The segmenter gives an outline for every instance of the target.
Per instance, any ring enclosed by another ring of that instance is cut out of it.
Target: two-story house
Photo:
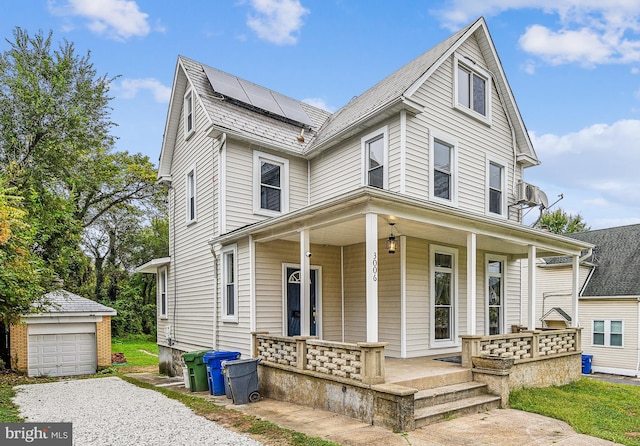
[[[461,353],[463,335],[494,335],[510,333],[512,325],[536,326],[535,268],[524,275],[519,260],[564,255],[577,260],[586,243],[523,226],[522,208],[538,204],[538,189],[523,182],[524,169],[539,163],[484,20],[480,18],[357,96],[333,114],[182,56],[178,58],[157,176],[169,188],[170,216],[170,257],[149,262],[138,270],[158,274],[158,335],[161,369],[171,374],[184,351],[208,349],[239,351],[249,357],[258,351],[251,333],[265,332],[278,337],[313,336],[328,342],[380,344],[386,358],[410,358]],[[343,374],[361,376],[347,367]],[[577,284],[572,294],[577,305]]]

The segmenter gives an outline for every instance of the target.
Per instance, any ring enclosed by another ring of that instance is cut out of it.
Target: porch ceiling
[[[396,236],[414,237],[448,245],[466,246],[468,234],[475,233],[477,249],[517,257],[527,257],[529,245],[536,245],[538,258],[565,255],[579,255],[581,250],[593,246],[580,241],[530,228],[513,221],[499,220],[481,215],[472,214],[433,203],[411,199],[397,194],[370,188],[364,188],[358,191],[333,200],[306,208],[288,215],[260,223],[221,237],[216,241],[223,244],[250,234],[256,242],[275,240],[286,240],[298,242],[300,230],[309,228],[310,244],[338,246],[346,246],[366,242],[365,215],[371,213],[378,215],[378,239],[386,239],[389,235],[391,222],[395,223],[393,231]]]

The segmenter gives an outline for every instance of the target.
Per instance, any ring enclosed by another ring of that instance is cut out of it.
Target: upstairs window
[[[430,177],[429,181],[430,193],[430,198],[450,205],[457,205],[457,157],[456,153],[457,149],[457,142],[452,138],[438,132],[433,131],[430,140],[431,146],[430,157]]]
[[[489,160],[487,168],[487,210],[489,214],[504,216],[506,215],[505,196],[505,169],[504,164]]]
[[[388,188],[388,129],[385,127],[362,138],[361,142],[363,154],[363,185],[384,189]]]
[[[195,112],[193,92],[189,91],[185,94],[184,101],[184,128],[185,138],[190,137],[194,133],[195,129]]]
[[[619,320],[593,320],[593,331],[592,344],[595,346],[618,347],[623,347],[623,322]]]
[[[454,59],[454,107],[477,118],[486,123],[490,123],[490,112],[491,108],[490,99],[491,85],[490,76],[488,72],[476,64],[456,56]]]
[[[196,175],[195,168],[191,168],[188,172],[186,176],[186,218],[187,224],[189,224],[196,221],[197,217],[196,208]]]
[[[260,152],[254,152],[254,213],[262,215],[274,216],[288,211],[288,175],[289,163],[286,159]]]

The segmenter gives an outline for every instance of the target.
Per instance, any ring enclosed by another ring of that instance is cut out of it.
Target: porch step
[[[396,384],[416,389],[420,391],[422,390],[439,388],[446,386],[468,382],[472,381],[473,377],[471,370],[472,369],[452,368],[450,369],[437,369],[435,373],[430,375],[394,382]]]
[[[485,395],[487,394],[487,385],[483,383],[474,381],[469,381],[430,389],[422,390],[416,393],[414,397],[414,406],[416,410],[426,407],[435,406],[450,402],[461,400],[468,398]]]
[[[441,421],[464,415],[482,412],[499,407],[501,398],[498,396],[487,394],[483,394],[458,400],[421,408],[415,410],[415,427],[417,428]]]

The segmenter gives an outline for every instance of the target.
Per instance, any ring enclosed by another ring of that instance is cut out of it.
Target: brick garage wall
[[[111,339],[111,316],[102,316],[102,321],[96,323],[96,333],[97,355],[97,365],[98,369],[110,367],[112,362]]]
[[[16,325],[11,325],[10,330],[10,346],[11,368],[23,372],[27,373],[28,357],[28,328],[26,324],[20,324]]]

